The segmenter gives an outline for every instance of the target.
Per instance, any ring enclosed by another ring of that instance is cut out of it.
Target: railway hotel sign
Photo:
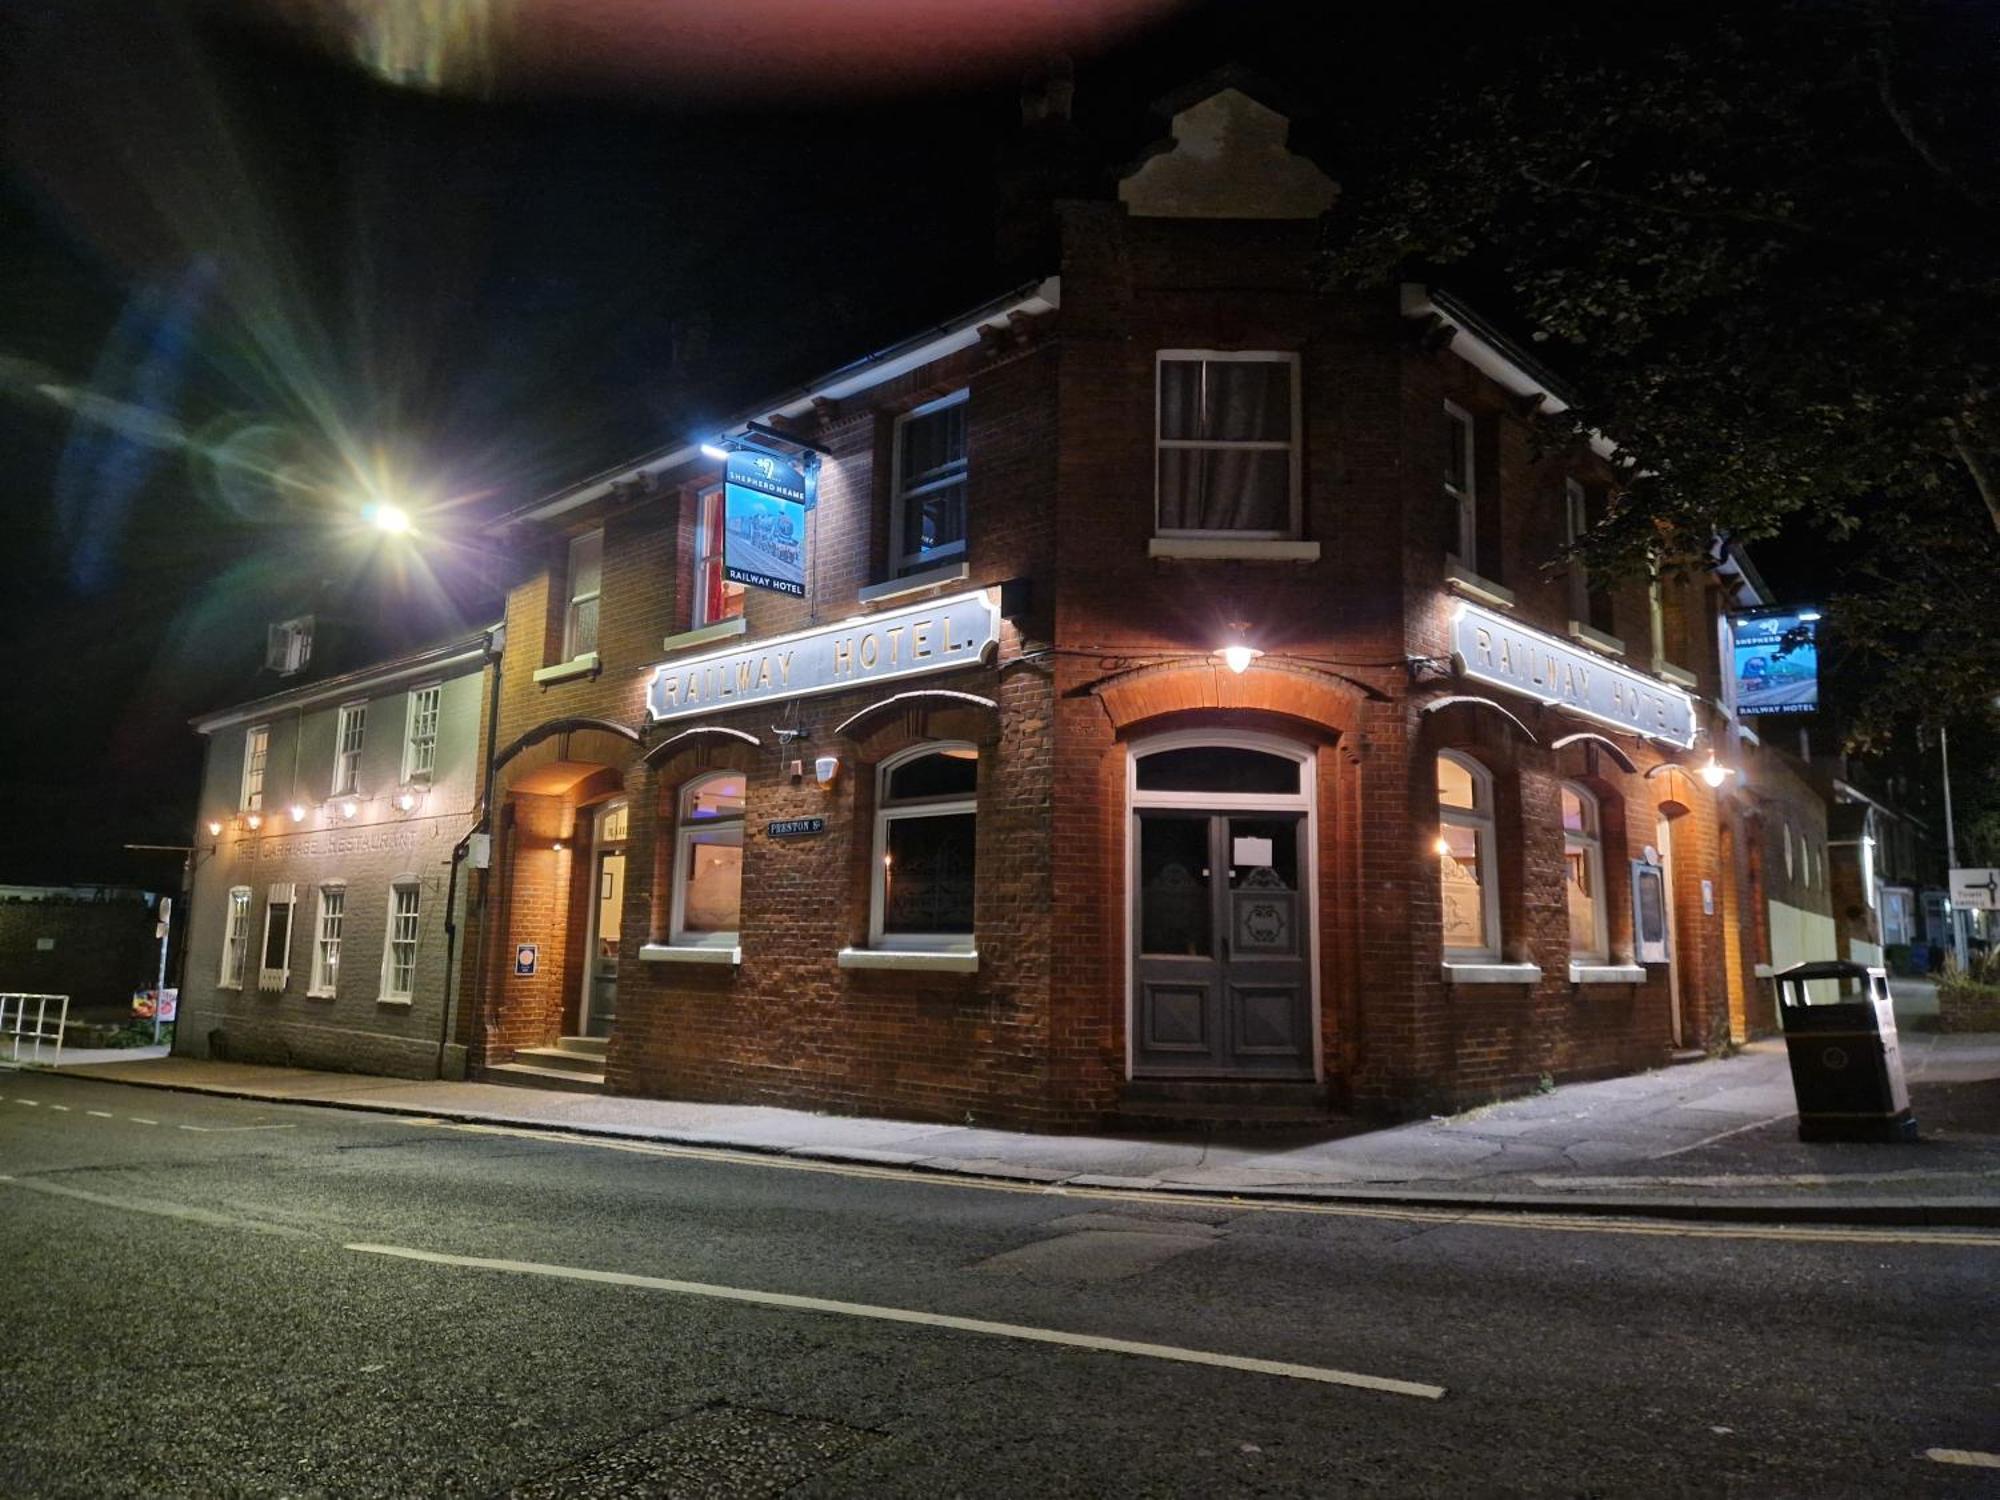
[[[1693,700],[1682,690],[1469,603],[1458,603],[1452,618],[1451,637],[1454,664],[1463,676],[1536,699],[1594,721],[1679,747],[1690,748],[1696,738]]]
[[[725,519],[724,572],[728,580],[804,597],[805,519],[811,482],[805,469],[795,460],[753,449],[742,449],[729,453],[725,466],[724,507]]]
[[[785,700],[979,664],[998,641],[998,609],[985,592],[975,592],[873,615],[723,651],[656,666],[647,688],[648,713],[654,721],[715,712],[768,699]]]

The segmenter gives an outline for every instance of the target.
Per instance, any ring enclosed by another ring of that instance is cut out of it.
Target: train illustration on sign
[[[793,516],[788,512],[755,511],[750,513],[737,513],[729,517],[729,527],[734,534],[774,560],[792,567],[798,566],[801,559],[801,542]]]

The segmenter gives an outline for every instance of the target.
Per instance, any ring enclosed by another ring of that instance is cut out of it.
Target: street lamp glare
[[[362,513],[364,520],[387,535],[406,535],[412,530],[412,524],[409,515],[401,508],[391,503],[377,501],[364,506]]]

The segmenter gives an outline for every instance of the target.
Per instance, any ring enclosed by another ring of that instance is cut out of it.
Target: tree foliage
[[[1473,76],[1437,80],[1403,113],[1381,115],[1355,151],[1324,267],[1330,281],[1369,284],[1415,275],[1491,289],[1580,398],[1558,424],[1611,436],[1625,468],[1624,495],[1586,545],[1594,566],[1612,570],[1698,563],[1719,535],[1754,541],[1808,519],[1859,562],[1830,622],[1875,687],[1854,705],[1856,736],[1867,740],[1916,702],[1938,717],[1983,706],[2000,690],[2000,136],[2000,11],[1971,0],[1754,0],[1705,15],[1686,6],[1596,8],[1570,24],[1503,34],[1475,58]]]

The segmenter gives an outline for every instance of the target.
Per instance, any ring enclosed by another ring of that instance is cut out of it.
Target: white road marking
[[[38,1107],[38,1101],[22,1098],[13,1101],[29,1107]]]
[[[297,1128],[293,1122],[280,1124],[258,1124],[230,1127],[211,1127],[183,1124],[176,1127],[181,1130],[199,1133],[237,1133],[251,1131],[279,1130]]]
[[[236,1229],[295,1238],[313,1238],[307,1231],[284,1225],[251,1220],[203,1209],[149,1200],[118,1198],[45,1182],[0,1175],[0,1182],[18,1189],[119,1210],[175,1219],[211,1227]]]
[[[1313,1366],[889,1307],[550,1264],[451,1255],[397,1246],[351,1243],[347,1250],[459,1268],[491,1270],[661,1291],[778,1308],[908,1324],[1244,1371],[1357,1388],[1435,1401],[1447,1394],[1441,1386]]]
[[[93,1110],[86,1110],[86,1114],[93,1117],[107,1119],[114,1119],[115,1115],[110,1112]]]
[[[1932,1448],[1925,1451],[1923,1457],[1938,1463],[1972,1467],[2000,1469],[2000,1454],[1996,1454],[1970,1450]]]
[[[1952,1230],[1696,1223],[1557,1214],[1544,1211],[1469,1210],[1355,1203],[1309,1202],[1226,1196],[1226,1190],[1210,1190],[1198,1195],[1155,1190],[1082,1187],[1059,1184],[1017,1183],[988,1178],[778,1156],[725,1148],[699,1147],[545,1130],[445,1121],[434,1118],[398,1117],[396,1123],[457,1132],[489,1135],[723,1165],[741,1165],[938,1188],[1055,1197],[1080,1200],[1173,1205],[1206,1204],[1243,1212],[1296,1214],[1542,1232],[1842,1244],[1902,1244],[1957,1248],[2000,1248],[2000,1233]]]
[[[53,1111],[60,1112],[70,1112],[69,1107],[58,1104],[51,1103],[49,1106]]]
[[[157,1125],[158,1121],[152,1119],[141,1117],[128,1117],[132,1122],[147,1125]]]

